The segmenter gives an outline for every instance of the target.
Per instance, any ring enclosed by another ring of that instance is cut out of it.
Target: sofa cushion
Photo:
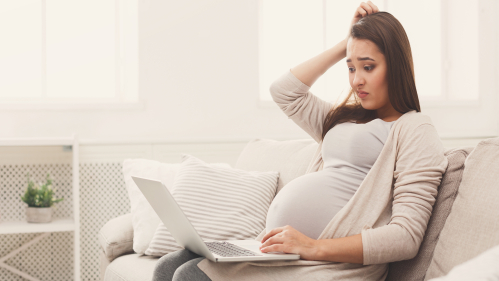
[[[312,139],[308,139],[281,141],[257,138],[250,141],[245,147],[238,158],[235,168],[251,171],[278,171],[280,175],[279,177],[277,193],[290,181],[304,174],[319,144]]]
[[[146,256],[138,254],[127,254],[129,255],[124,255],[117,258],[107,266],[104,277],[103,281],[151,281],[153,276],[154,270],[157,262],[159,258],[150,256]]]
[[[446,149],[445,154],[448,160],[448,166],[446,171],[442,178],[441,184],[438,188],[438,193],[428,225],[426,232],[417,255],[413,259],[390,263],[387,281],[408,280],[406,281],[416,280],[421,281],[423,280],[433,255],[434,249],[438,240],[439,234],[442,229],[449,214],[453,203],[457,194],[458,188],[461,182],[465,160],[475,147],[464,147],[462,148]]]
[[[99,243],[107,259],[110,261],[114,260],[117,257],[124,254],[133,252],[133,239],[132,214],[126,214],[110,220],[103,226],[99,232],[98,237]]]
[[[455,266],[473,258],[494,246],[499,244],[499,221],[498,217],[499,211],[499,183],[498,179],[499,169],[499,138],[491,138],[480,142],[467,158],[461,184],[456,198],[436,246],[433,258],[430,264],[425,280],[445,275]]]
[[[265,220],[268,209],[276,193],[279,173],[274,171],[261,172],[245,170],[227,167],[214,167],[191,155],[182,154],[182,162],[174,183],[172,196],[203,240],[237,240],[254,239],[265,227]],[[164,224],[160,223],[148,248],[145,253],[149,255],[162,256],[183,248],[176,241]]]

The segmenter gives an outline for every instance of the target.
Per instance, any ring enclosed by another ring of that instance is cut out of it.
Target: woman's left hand
[[[273,229],[264,236],[261,242],[263,243],[260,247],[261,252],[279,252],[299,254],[301,259],[310,260],[314,260],[317,255],[317,240],[310,238],[288,225]]]

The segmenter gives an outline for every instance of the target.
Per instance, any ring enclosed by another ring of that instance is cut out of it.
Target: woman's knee
[[[200,261],[204,259],[204,257],[199,257],[201,258],[197,258],[185,263],[176,270],[173,276],[172,280],[175,281],[186,281],[190,280],[203,281],[211,281],[211,280],[203,271],[199,269],[197,265]]]
[[[153,281],[172,280],[174,274],[177,269],[178,268],[185,263],[193,259],[200,257],[200,256],[186,249],[182,249],[168,254],[160,258],[156,263],[153,275]]]

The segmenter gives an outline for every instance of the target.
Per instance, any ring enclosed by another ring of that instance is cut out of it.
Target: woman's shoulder
[[[430,116],[413,110],[406,113],[399,118],[391,128],[393,129],[399,144],[406,143],[410,143],[414,145],[417,143],[421,145],[429,145],[430,142],[439,141],[441,140]]]
[[[408,148],[409,147],[419,147],[423,148],[434,147],[443,147],[438,133],[429,116],[420,112],[414,110],[404,114],[395,122],[394,126],[396,126],[394,133],[396,137],[398,145]]]
[[[401,127],[405,129],[412,129],[424,124],[432,125],[433,127],[433,123],[431,117],[423,113],[413,110],[408,112],[407,112],[400,117],[399,118],[396,123],[400,123]]]

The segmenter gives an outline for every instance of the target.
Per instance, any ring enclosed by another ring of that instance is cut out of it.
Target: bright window
[[[125,103],[138,101],[138,63],[137,0],[87,0],[83,1],[51,0],[24,0],[22,1],[0,1],[0,36],[2,40],[0,47],[0,104],[50,103]]]

